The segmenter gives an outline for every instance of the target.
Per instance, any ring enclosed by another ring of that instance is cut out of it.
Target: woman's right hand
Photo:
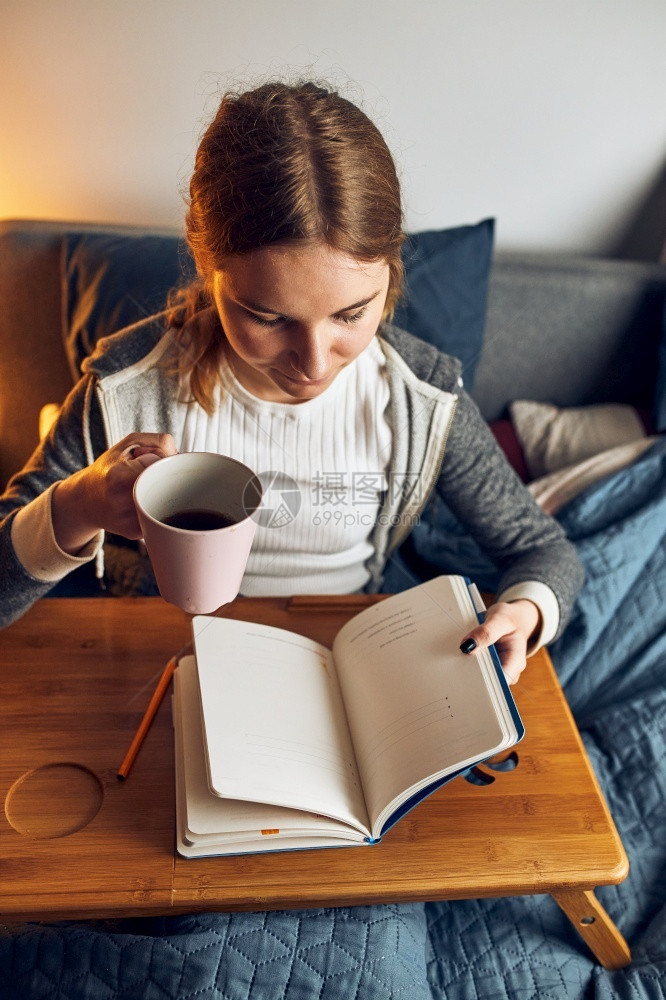
[[[171,434],[136,432],[128,435],[97,458],[93,464],[77,472],[57,485],[52,495],[52,521],[56,541],[63,551],[76,555],[101,529],[132,539],[142,537],[133,499],[133,484],[146,466],[160,459],[178,453]]]

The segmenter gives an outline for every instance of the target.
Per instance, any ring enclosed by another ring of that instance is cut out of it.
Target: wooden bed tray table
[[[221,858],[183,859],[174,850],[174,761],[170,698],[165,699],[126,782],[115,777],[166,661],[190,639],[189,616],[157,598],[45,598],[21,619],[0,633],[0,866],[0,919],[11,921],[134,916],[210,910],[257,910],[544,894],[552,894],[599,961],[610,970],[630,963],[628,945],[593,893],[597,886],[621,882],[628,873],[628,860],[545,649],[535,655],[513,691],[526,729],[525,739],[503,760],[475,768],[475,784],[459,776],[422,803],[387,834],[381,844],[369,848],[290,852]],[[302,597],[286,599],[239,599],[217,614],[262,622],[305,634],[328,645],[347,618],[380,597]]]

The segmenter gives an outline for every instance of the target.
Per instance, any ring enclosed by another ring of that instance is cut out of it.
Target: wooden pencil
[[[118,780],[122,781],[126,779],[167,690],[177,663],[178,655],[170,659],[166,665],[137,731],[122,763],[117,773]]]

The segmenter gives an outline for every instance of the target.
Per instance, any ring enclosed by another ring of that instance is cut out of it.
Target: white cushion
[[[600,404],[581,407],[561,408],[547,403],[519,400],[510,404],[510,412],[515,431],[523,450],[527,467],[533,480],[589,458],[606,450],[646,437],[645,430],[636,410],[632,406],[621,404]]]
[[[49,403],[42,406],[39,416],[39,439],[42,440],[46,437],[51,427],[57,418],[61,408],[59,404]]]
[[[556,471],[536,480],[529,484],[528,488],[536,501],[548,514],[555,515],[560,509],[594,483],[627,466],[639,458],[642,453],[659,439],[656,435],[636,440],[628,444],[615,447],[591,457],[583,461]]]

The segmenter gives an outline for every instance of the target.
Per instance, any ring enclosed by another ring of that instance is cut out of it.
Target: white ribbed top
[[[376,519],[382,493],[387,487],[387,475],[391,454],[392,435],[388,419],[389,388],[383,352],[374,339],[356,360],[341,371],[331,385],[314,399],[295,404],[268,402],[255,397],[239,383],[225,360],[215,412],[211,418],[194,402],[181,404],[182,433],[178,446],[181,451],[213,451],[233,457],[258,473],[264,485],[264,502],[241,590],[247,596],[278,596],[296,593],[351,593],[362,588],[370,578],[364,564],[373,552],[369,537]]]

